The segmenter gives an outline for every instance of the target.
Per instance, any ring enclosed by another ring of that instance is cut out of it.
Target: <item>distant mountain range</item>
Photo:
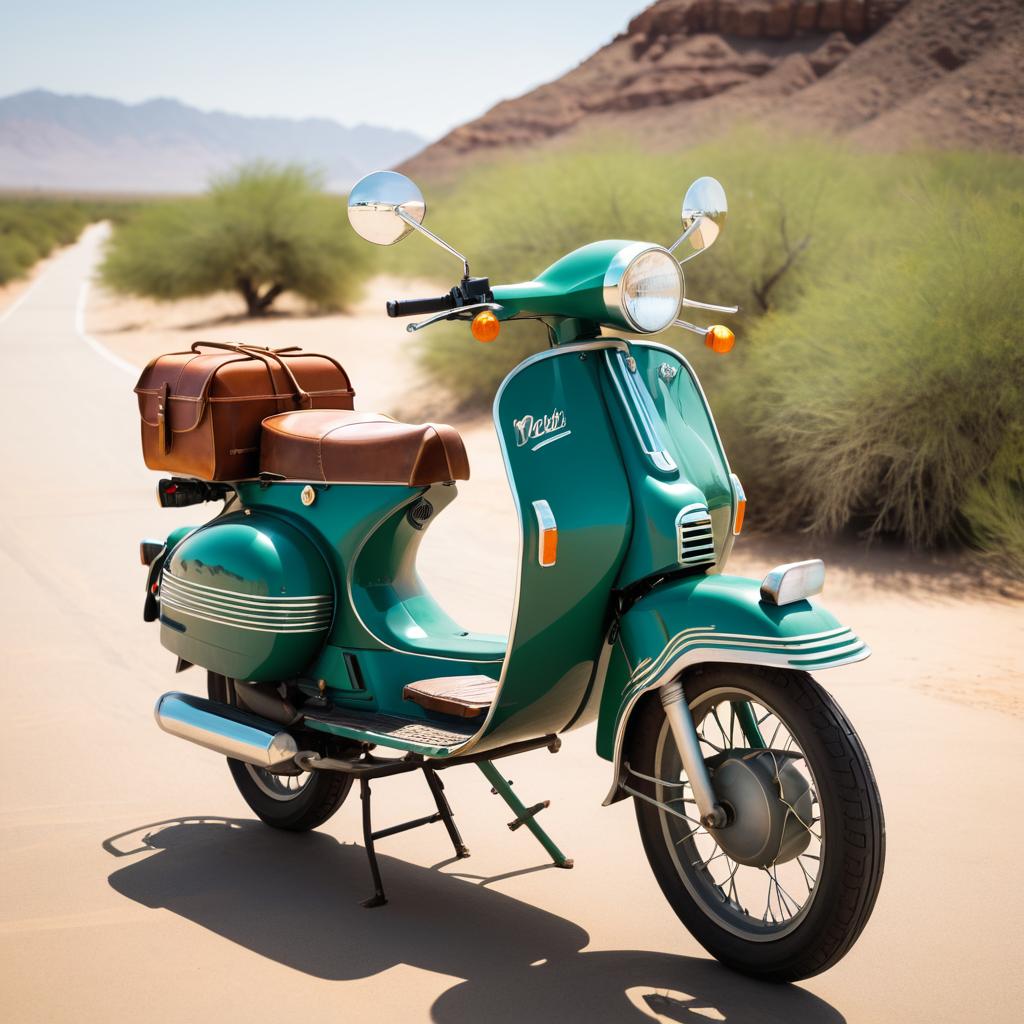
[[[133,105],[87,95],[74,96],[35,89],[0,99],[0,188],[129,192],[190,192],[202,190],[212,175],[245,161],[260,158],[281,162],[299,162],[323,170],[329,188],[342,191],[369,170],[392,166],[420,150],[426,141],[410,132],[369,125],[347,127],[327,119],[260,118],[200,110],[171,99],[157,99]]]

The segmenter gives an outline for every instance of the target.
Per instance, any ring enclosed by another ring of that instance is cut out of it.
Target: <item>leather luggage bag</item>
[[[329,356],[303,352],[296,347],[270,349],[240,344],[195,342],[189,351],[166,354],[152,360],[143,371],[135,390],[139,404],[144,461],[150,469],[212,481],[230,481],[256,477],[259,472],[259,446],[262,420],[271,415],[306,408],[352,409],[354,393],[344,368]]]

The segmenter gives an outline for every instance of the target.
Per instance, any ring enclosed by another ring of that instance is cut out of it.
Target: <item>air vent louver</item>
[[[683,509],[676,518],[678,545],[678,560],[681,565],[694,566],[715,562],[715,552],[712,522],[707,506],[700,504],[694,504]]]

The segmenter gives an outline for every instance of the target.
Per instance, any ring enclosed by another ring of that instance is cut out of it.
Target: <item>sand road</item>
[[[162,535],[173,521],[198,521],[203,510],[159,511],[139,451],[131,372],[89,346],[75,329],[80,290],[94,263],[101,234],[95,228],[49,267],[0,326],[4,386],[0,417],[4,469],[0,482],[0,610],[5,718],[0,755],[0,1019],[6,1022],[341,1020],[473,1022],[568,1021],[891,1022],[994,1022],[1020,1019],[1024,906],[1020,869],[1024,729],[1018,715],[1024,632],[1022,606],[938,580],[847,567],[830,580],[827,601],[875,647],[872,660],[822,677],[853,718],[873,759],[886,808],[889,850],[885,881],[873,919],[853,952],[833,971],[795,987],[755,984],[712,963],[671,914],[645,864],[629,804],[601,809],[609,768],[594,756],[592,728],[570,735],[558,757],[537,752],[503,764],[525,800],[552,799],[544,822],[576,864],[573,872],[546,868],[543,853],[525,832],[508,833],[508,813],[471,766],[444,777],[472,858],[453,863],[443,830],[427,828],[379,844],[391,905],[368,912],[357,901],[370,891],[354,799],[319,832],[301,836],[274,833],[253,820],[218,756],[162,734],[152,722],[152,702],[166,688],[204,689],[197,669],[176,677],[152,626],[141,621],[143,575],[136,556],[138,538]],[[425,561],[425,577],[468,626],[489,626],[508,611],[508,510],[484,522],[474,508],[505,507],[489,444],[473,430],[470,457],[483,468],[437,525]],[[426,813],[429,798],[419,779],[396,779],[375,787],[380,824]],[[738,568],[762,573],[768,566],[756,547],[737,556]]]

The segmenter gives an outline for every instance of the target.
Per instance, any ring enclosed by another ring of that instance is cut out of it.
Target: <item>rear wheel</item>
[[[753,666],[713,665],[696,669],[684,678],[684,690],[719,800],[730,814],[729,825],[712,831],[703,826],[669,725],[657,696],[645,700],[630,736],[628,785],[648,797],[634,799],[646,854],[663,892],[680,919],[708,951],[730,967],[766,980],[793,981],[825,971],[847,953],[868,920],[881,882],[884,857],[884,826],[879,795],[867,756],[849,721],[831,698],[808,674]]]
[[[294,831],[305,831],[316,828],[330,818],[343,803],[351,787],[351,776],[338,772],[308,771],[291,774],[272,772],[229,757],[228,765],[236,785],[247,804],[260,819],[273,827]],[[210,699],[236,705],[233,680],[211,672],[208,676],[208,692]]]

